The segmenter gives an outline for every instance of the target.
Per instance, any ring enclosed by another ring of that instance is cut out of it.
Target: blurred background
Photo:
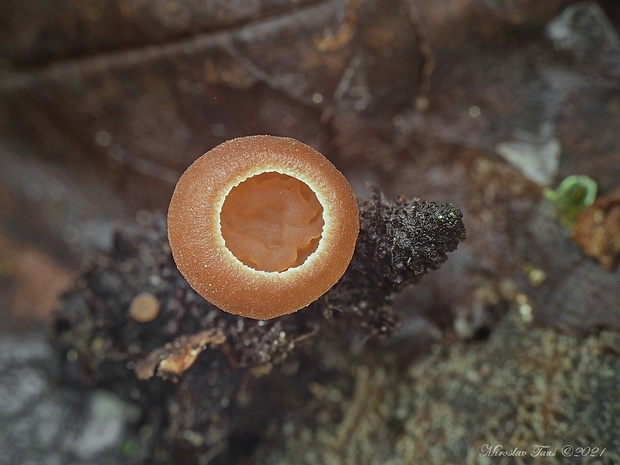
[[[349,178],[360,201],[366,199],[375,185],[391,197],[401,195],[454,204],[462,210],[469,237],[440,269],[397,298],[396,310],[403,324],[389,345],[391,352],[416,359],[437,346],[486,341],[511,315],[527,326],[523,332],[564,346],[570,360],[582,347],[591,349],[582,360],[609,349],[608,369],[618,366],[617,332],[620,328],[620,274],[616,261],[620,251],[620,8],[616,1],[531,0],[267,0],[255,1],[151,0],[0,0],[0,335],[3,378],[24,379],[14,386],[0,381],[0,442],[26,461],[1,463],[85,463],[107,448],[76,450],[75,441],[61,447],[56,462],[40,462],[11,438],[20,436],[10,424],[34,414],[32,405],[58,405],[66,394],[51,390],[47,371],[54,358],[45,342],[56,297],[76,280],[84,253],[109,247],[116,228],[148,228],[156,212],[165,212],[176,180],[194,159],[224,140],[253,133],[294,137],[320,150]],[[69,401],[89,425],[99,405],[117,405],[104,394],[84,394],[84,399]],[[475,438],[463,432],[453,455],[443,456],[444,464],[468,455],[486,436],[482,431]],[[599,204],[582,203],[584,186],[574,179],[557,191],[559,184],[570,175],[588,176],[593,183]],[[109,432],[116,451],[127,416],[95,427]],[[619,399],[605,396],[603,411],[620,412]],[[57,431],[36,439],[46,451]],[[539,371],[551,377],[559,356]],[[587,432],[583,446],[595,446],[596,432]],[[51,414],[50,424],[62,424],[69,416]],[[571,383],[585,383],[593,373],[583,373]],[[617,418],[600,429],[619,430]],[[383,438],[387,451],[399,441]],[[546,440],[541,432],[525,444]],[[278,460],[294,459],[279,451]],[[73,438],[89,443],[76,431]],[[601,417],[593,412],[589,425]],[[34,431],[27,421],[23,431]]]

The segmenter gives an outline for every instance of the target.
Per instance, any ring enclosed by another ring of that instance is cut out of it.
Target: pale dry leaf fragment
[[[209,344],[213,344],[218,345],[223,343],[226,339],[225,335],[219,330],[215,329],[209,329],[190,336],[182,336],[167,344],[163,347],[152,351],[147,357],[137,362],[134,368],[134,371],[138,378],[144,380],[148,379],[155,375],[159,376],[165,379],[169,378],[173,379],[180,375],[190,368],[200,353],[206,349]]]

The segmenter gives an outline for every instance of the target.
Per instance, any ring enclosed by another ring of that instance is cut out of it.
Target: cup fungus
[[[158,316],[160,309],[160,304],[156,296],[148,292],[143,292],[134,297],[130,303],[129,312],[130,316],[135,320],[141,323],[146,323],[152,321]]]
[[[222,310],[249,318],[268,319],[294,312],[310,304],[330,289],[344,273],[352,257],[359,230],[359,215],[355,197],[350,186],[342,174],[319,152],[294,139],[271,136],[251,136],[229,140],[214,148],[195,161],[180,178],[173,194],[168,213],[168,234],[170,245],[177,267],[195,291]]]

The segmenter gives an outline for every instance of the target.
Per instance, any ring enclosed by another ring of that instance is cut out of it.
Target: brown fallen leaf
[[[612,271],[620,255],[620,187],[609,194],[600,198],[590,207],[583,211],[579,217],[572,236],[573,241],[582,248],[585,254],[597,260],[608,271]]]

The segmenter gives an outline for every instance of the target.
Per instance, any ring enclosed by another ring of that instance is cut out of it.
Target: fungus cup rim
[[[215,147],[196,160],[181,177],[174,191],[168,213],[168,236],[174,259],[180,271],[194,290],[213,304],[230,313],[261,319],[271,318],[296,311],[308,305],[329,290],[345,272],[352,257],[359,229],[359,214],[356,200],[348,181],[324,156],[312,148],[294,139],[272,136],[248,136],[227,141]],[[267,172],[273,172],[290,176],[306,184],[316,196],[323,209],[323,231],[316,250],[301,264],[282,271],[263,271],[244,264],[227,248],[221,232],[220,215],[223,204],[231,190],[249,178]]]

